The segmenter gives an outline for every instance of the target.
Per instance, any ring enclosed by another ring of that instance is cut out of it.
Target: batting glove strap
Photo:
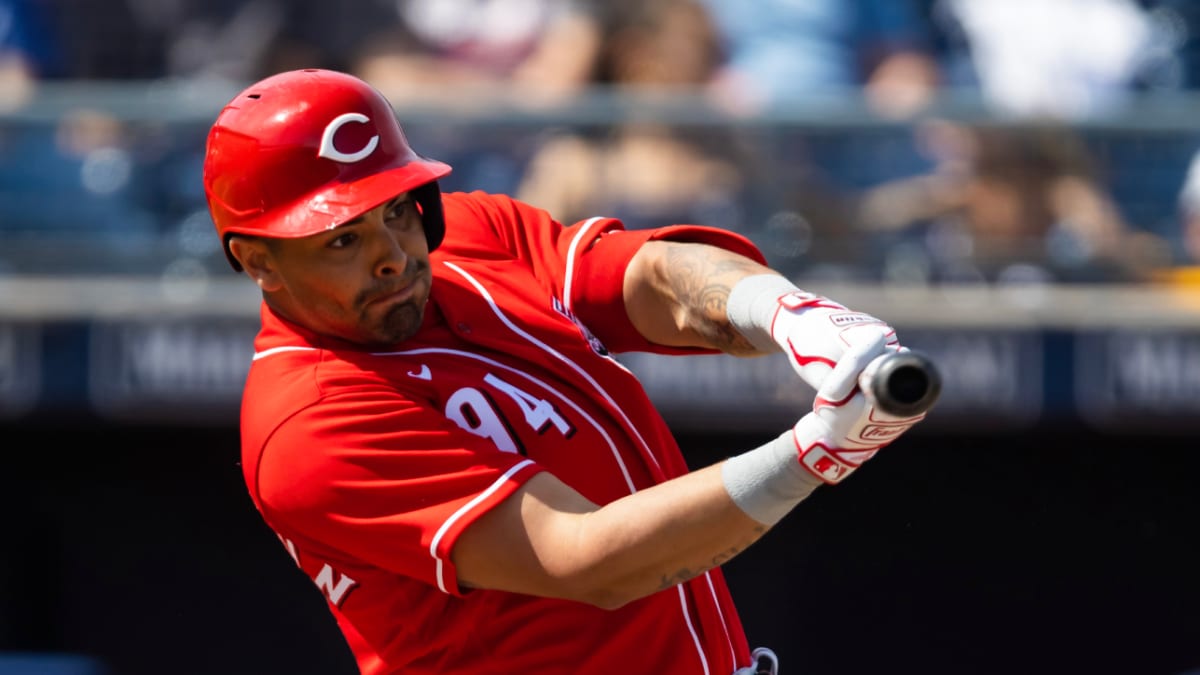
[[[798,447],[800,464],[812,474],[827,484],[838,484],[857,469],[862,463],[874,455],[880,449],[846,451],[836,448],[831,448],[819,442],[806,447]]]
[[[875,455],[886,444],[870,445],[856,443],[851,447],[847,447],[847,439],[839,437],[826,421],[815,412],[804,416],[793,428],[793,439],[799,459],[799,464],[813,475],[828,484],[837,484],[854,472],[863,463]]]

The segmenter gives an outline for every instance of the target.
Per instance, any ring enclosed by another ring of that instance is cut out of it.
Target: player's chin
[[[405,341],[417,333],[422,323],[425,303],[418,303],[414,300],[392,305],[385,308],[378,322],[376,333],[380,343],[393,344]]]

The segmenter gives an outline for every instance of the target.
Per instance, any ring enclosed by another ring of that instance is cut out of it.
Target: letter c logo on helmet
[[[349,123],[370,123],[370,118],[360,113],[346,113],[335,118],[325,129],[321,138],[318,156],[325,157],[343,163],[354,163],[366,158],[375,150],[379,142],[379,138],[377,134],[371,137],[366,146],[356,152],[348,154],[338,151],[334,145],[334,138],[342,126]]]

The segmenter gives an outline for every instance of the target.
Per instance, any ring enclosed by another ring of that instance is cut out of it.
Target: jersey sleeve
[[[325,555],[359,562],[430,583],[448,594],[461,595],[450,553],[460,533],[478,517],[516,491],[542,468],[519,454],[499,451],[488,441],[464,431],[425,406],[396,393],[371,392],[322,402],[291,417],[274,433],[260,456],[257,487],[264,518],[283,536],[315,544]]]
[[[472,235],[476,246],[497,245],[531,265],[535,274],[589,329],[612,352],[645,351],[668,354],[692,354],[717,353],[710,349],[659,345],[646,340],[634,327],[625,310],[623,295],[624,273],[634,254],[646,241],[659,240],[705,243],[739,253],[764,265],[766,258],[756,245],[743,235],[716,227],[685,224],[646,229],[628,229],[619,219],[596,217],[565,226],[557,222],[546,211],[504,196],[475,192],[447,202],[448,222],[452,213],[464,218],[455,222],[469,221],[486,226],[486,236]]]
[[[678,225],[645,230],[624,230],[619,221],[609,220],[609,227],[596,234],[587,233],[587,244],[575,252],[568,262],[576,278],[567,291],[570,297],[570,308],[612,352],[645,351],[666,354],[696,354],[719,353],[714,349],[666,346],[650,342],[639,333],[631,322],[625,309],[623,290],[624,273],[631,259],[641,245],[651,240],[665,240],[708,244],[739,253],[762,264],[766,264],[765,258],[754,244],[740,234],[718,228],[692,225]]]

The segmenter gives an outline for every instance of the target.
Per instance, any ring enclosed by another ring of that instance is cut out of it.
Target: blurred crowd
[[[633,227],[697,221],[742,231],[763,245],[773,264],[798,276],[915,283],[1013,283],[1151,281],[1200,263],[1200,125],[1124,124],[1145,101],[1184,101],[1200,87],[1200,4],[1189,0],[712,0],[31,0],[0,0],[0,236],[15,251],[20,241],[55,241],[59,252],[45,260],[0,254],[0,272],[70,260],[72,247],[93,258],[145,259],[133,241],[171,249],[157,258],[186,265],[220,260],[199,192],[199,163],[206,118],[189,129],[132,122],[86,106],[51,123],[15,114],[46,82],[168,81],[244,83],[287,68],[322,67],[355,72],[378,87],[401,107],[568,106],[599,90],[638,101],[681,100],[707,115],[629,113],[596,122],[566,117],[526,135],[489,127],[408,128],[416,149],[456,166],[445,188],[506,192],[544,207],[565,223],[595,215],[619,216]]]

